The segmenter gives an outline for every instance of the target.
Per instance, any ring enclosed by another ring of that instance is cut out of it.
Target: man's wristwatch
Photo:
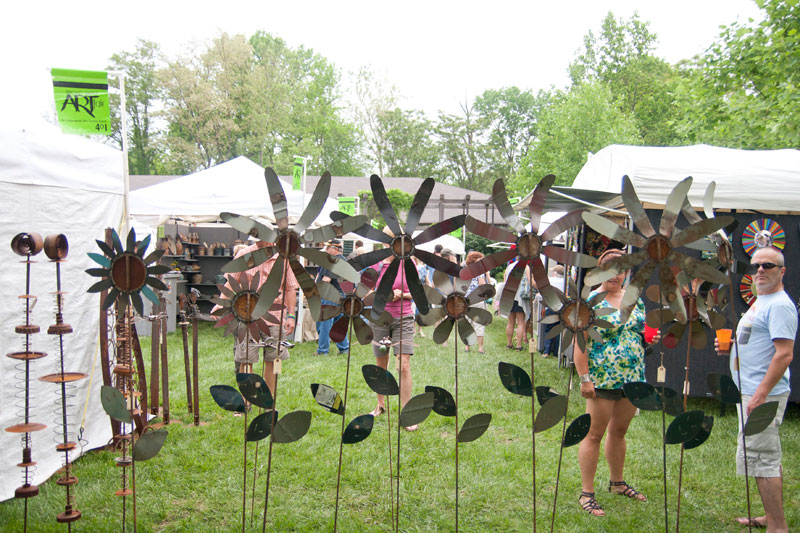
[[[592,383],[591,378],[589,373],[585,373],[587,374],[583,374],[579,375],[580,381],[580,383]]]

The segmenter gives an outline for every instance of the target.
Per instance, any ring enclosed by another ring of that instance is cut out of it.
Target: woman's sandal
[[[624,480],[619,482],[609,481],[609,492],[612,493],[625,496],[632,499],[643,502],[647,502],[647,497],[638,491],[628,484]],[[621,491],[612,490],[612,487],[622,487]]]
[[[591,515],[599,517],[606,515],[603,509],[597,501],[594,492],[590,492],[582,491],[579,497],[579,502],[584,511],[585,511]],[[588,498],[584,503],[580,501],[583,498]]]
[[[386,410],[384,406],[376,406],[370,414],[374,417],[377,417],[384,413]]]

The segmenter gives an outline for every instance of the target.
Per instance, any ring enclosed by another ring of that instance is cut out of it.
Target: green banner
[[[66,133],[111,135],[107,73],[103,71],[89,71],[53,68],[51,72],[53,83],[56,110],[62,130]]]
[[[302,185],[302,178],[304,158],[300,157],[295,157],[294,161],[293,172],[293,190],[300,190]]]
[[[450,233],[450,235],[458,239],[462,239],[462,232],[463,228],[460,227]]]
[[[522,197],[510,197],[509,200],[510,205],[513,206],[520,202],[522,199]]]
[[[352,216],[356,215],[356,197],[338,197],[338,207],[339,211],[348,215]]]

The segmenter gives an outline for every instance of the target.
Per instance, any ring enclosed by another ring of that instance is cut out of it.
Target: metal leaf
[[[399,394],[399,388],[397,382],[392,374],[387,370],[375,365],[370,364],[362,366],[362,374],[368,386],[376,393],[382,395],[395,395]]]
[[[113,228],[111,233],[112,241],[112,242],[114,249],[118,254],[122,254],[124,251],[118,234],[115,229],[114,231]]]
[[[289,262],[293,273],[299,285],[305,296],[310,313],[313,319],[317,320],[320,314],[321,300],[315,282],[297,259],[291,259]]]
[[[640,248],[646,247],[647,241],[645,238],[623,227],[609,219],[593,213],[586,211],[582,213],[583,220],[596,231],[611,239]]]
[[[632,254],[626,254],[616,257],[589,271],[584,278],[584,282],[591,286],[598,285],[604,281],[609,279],[638,265],[647,259],[647,253],[644,249]]]
[[[451,417],[456,415],[457,409],[453,396],[445,389],[434,386],[426,386],[425,389],[426,393],[431,392],[434,396],[433,411],[441,416]]]
[[[425,392],[425,393],[412,397],[402,408],[399,418],[399,424],[404,427],[412,426],[421,423],[428,417],[433,408],[434,402],[434,392]]]
[[[163,265],[155,265],[148,268],[148,273],[152,275],[162,275],[167,273],[171,271],[170,267]]]
[[[407,286],[415,304],[420,313],[427,313],[429,309],[429,303],[422,285],[420,282],[415,264],[409,260],[404,261],[405,279]]]
[[[373,195],[373,199],[386,223],[395,236],[399,236],[402,232],[394,210],[390,202],[381,179],[377,175],[373,174],[370,178],[370,184]]]
[[[113,283],[111,278],[106,278],[100,281],[99,281],[91,286],[87,290],[87,292],[92,293],[96,293],[101,292],[108,289],[112,287]],[[89,269],[92,270],[101,270],[99,269]]]
[[[623,183],[621,196],[625,205],[633,220],[634,224],[644,236],[648,238],[655,235],[655,231],[646,214],[629,177],[626,174],[623,178]]]
[[[675,251],[672,251],[669,255],[669,259],[680,268],[693,278],[700,278],[718,284],[726,284],[730,282],[729,277],[718,270],[708,262],[704,262],[694,258]]]
[[[288,228],[288,203],[281,183],[275,171],[270,167],[265,167],[265,178],[268,190],[270,201],[273,207],[273,213],[279,230],[284,230]]]
[[[684,442],[684,449],[689,450],[697,447],[703,444],[710,436],[713,426],[713,416],[704,416],[701,426],[699,430],[694,438]]]
[[[489,427],[492,418],[491,414],[485,413],[481,413],[472,416],[466,420],[458,432],[457,439],[457,443],[466,443],[474,441],[481,437]]]
[[[157,278],[152,276],[147,276],[146,283],[155,289],[165,291],[169,291],[169,288],[164,282]]]
[[[734,221],[734,217],[726,215],[715,218],[707,219],[702,220],[676,233],[669,242],[674,247],[682,246],[699,240],[725,227]]]
[[[297,234],[302,234],[305,230],[319,215],[328,197],[331,184],[331,172],[325,171],[320,178],[312,194],[312,196],[293,229]]]
[[[266,281],[262,286],[259,292],[259,297],[257,302],[253,309],[252,317],[261,317],[266,313],[274,301],[276,301],[281,290],[284,270],[284,259],[279,259],[273,264]],[[233,278],[229,281],[233,282]]]
[[[105,299],[102,305],[103,309],[107,309],[111,307],[120,295],[119,289],[113,288],[108,294]]]
[[[140,257],[144,257],[144,253],[145,253],[151,241],[151,236],[149,233],[144,239],[135,244],[136,248],[136,252]]]
[[[548,174],[538,183],[534,189],[529,205],[529,213],[532,233],[538,234],[542,212],[548,193],[556,178],[554,174]]]
[[[461,268],[460,265],[421,249],[415,249],[414,255],[425,263],[431,266],[438,271],[444,272],[449,275],[456,277],[460,275]]]
[[[741,395],[736,385],[731,377],[725,374],[709,373],[707,376],[707,384],[713,396],[719,401],[725,404],[737,404],[741,402]]]
[[[362,270],[377,264],[384,260],[386,258],[392,255],[392,250],[389,248],[384,248],[372,251],[355,257],[347,262],[357,270]]]
[[[555,390],[548,386],[537,386],[535,389],[537,400],[540,406],[547,402],[549,400],[559,395]]]
[[[132,455],[135,461],[146,461],[156,456],[163,446],[168,434],[167,430],[162,428],[154,431],[147,431],[134,443]]]
[[[253,442],[262,440],[270,435],[272,428],[277,421],[278,416],[278,412],[273,410],[269,410],[255,417],[250,424],[246,432],[246,441]]]
[[[658,392],[660,399],[664,404],[664,409],[666,413],[676,417],[683,412],[682,397],[675,390],[668,387],[656,387],[656,391]]]
[[[533,392],[531,380],[527,372],[518,366],[509,363],[499,362],[498,367],[499,376],[503,385],[509,392],[524,396],[532,396]]]
[[[341,299],[341,294],[333,285],[328,282],[324,281],[317,281],[317,288],[319,292],[322,299],[338,304]]]
[[[302,438],[307,432],[310,426],[312,415],[310,411],[296,411],[287,414],[279,420],[275,426],[272,438],[274,443],[289,443],[294,442]]]
[[[380,242],[386,244],[390,244],[393,239],[381,231],[374,228],[370,224],[365,224],[351,231],[352,232],[371,240]],[[332,211],[329,215],[331,219],[335,221],[342,220],[351,216],[339,211]]]
[[[91,259],[102,267],[106,268],[106,269],[110,268],[111,262],[108,258],[102,255],[95,253],[91,252],[87,254]]]
[[[744,434],[746,437],[758,434],[771,425],[772,425],[777,413],[779,402],[775,401],[770,401],[762,404],[754,408],[750,413],[744,425]]]
[[[467,299],[467,303],[471,306],[479,302],[483,302],[490,298],[494,297],[496,293],[496,290],[494,286],[490,284],[482,284],[468,294]]]
[[[583,440],[588,433],[591,425],[591,417],[589,413],[584,413],[572,421],[566,430],[562,446],[566,448],[577,444]]]
[[[451,318],[445,318],[435,329],[433,335],[433,340],[438,344],[444,344],[448,340],[451,331],[455,322],[455,320]]]
[[[591,268],[597,266],[597,260],[589,255],[574,252],[561,247],[549,245],[545,245],[542,249],[542,253],[548,257],[558,262],[566,265],[575,266],[582,268]]]
[[[518,253],[516,249],[509,249],[490,254],[479,260],[462,268],[459,272],[460,279],[471,279],[490,271],[497,267],[505,264],[516,257]]]
[[[131,423],[131,414],[128,408],[126,400],[123,394],[117,389],[113,387],[105,385],[101,387],[101,403],[106,413],[112,418],[123,423]]]
[[[405,230],[405,234],[412,234],[414,230],[417,226],[424,210],[429,200],[436,181],[432,178],[426,178],[423,182],[415,195],[411,206],[408,212]]]
[[[341,238],[347,234],[365,226],[367,219],[365,215],[359,215],[355,216],[350,216],[321,227],[307,231],[301,236],[306,243],[320,243],[328,241],[335,238]]]
[[[343,315],[339,319],[335,321],[331,328],[329,335],[331,340],[335,342],[340,342],[344,341],[347,336],[349,326],[350,322],[350,318]]]
[[[368,345],[373,339],[373,334],[372,330],[364,320],[359,316],[352,318],[353,326],[358,342],[363,345]]]
[[[262,264],[275,255],[276,251],[275,247],[264,247],[255,249],[240,256],[224,264],[220,270],[224,273],[230,273],[243,272]]]
[[[661,410],[661,405],[660,397],[657,390],[651,385],[645,382],[631,382],[623,384],[623,388],[625,395],[634,406],[642,410],[650,411]]]
[[[675,418],[669,425],[665,434],[665,440],[666,444],[680,444],[691,440],[695,438],[700,430],[704,419],[704,412],[700,410],[695,410],[682,413]]]
[[[139,315],[140,316],[144,316],[143,303],[142,299],[140,294],[136,292],[130,294],[132,304],[134,308]]]
[[[148,265],[157,261],[165,254],[165,250],[155,250],[147,256],[144,259],[145,264],[149,264]]]
[[[556,396],[547,401],[541,408],[536,416],[533,430],[537,433],[544,431],[552,427],[556,424],[566,415],[568,404],[566,396]]]
[[[236,373],[237,386],[242,395],[246,400],[260,408],[267,409],[273,408],[273,400],[271,392],[265,381],[260,375],[252,373]]]
[[[526,261],[521,260],[516,263],[507,277],[500,299],[500,312],[506,315],[510,313],[516,293],[525,271]]]
[[[524,232],[524,227],[516,215],[508,199],[503,179],[499,179],[494,182],[492,190],[492,199],[498,210],[506,221],[513,229],[519,233]]]
[[[235,229],[241,232],[265,242],[276,242],[278,234],[276,230],[265,225],[249,217],[243,216],[228,212],[221,212],[219,215],[220,219]]]
[[[465,226],[469,232],[496,242],[516,243],[517,235],[499,227],[481,221],[471,216],[467,215],[465,219]]]
[[[115,255],[114,250],[103,241],[99,240],[94,240],[106,256],[111,257]]]
[[[393,286],[400,266],[401,260],[394,258],[389,265],[385,268],[377,289],[376,288],[372,312],[374,314],[381,314],[385,309],[386,305],[391,299],[393,292]]]
[[[340,415],[344,415],[345,411],[345,407],[341,397],[335,389],[327,385],[323,384],[312,383],[310,386],[312,394],[319,405],[331,412]]]
[[[358,283],[360,280],[360,276],[353,266],[339,257],[335,257],[313,248],[306,248],[302,247],[298,250],[297,254],[322,267],[328,270],[335,275],[352,283]]]
[[[445,311],[441,306],[436,308],[431,308],[428,313],[421,313],[418,317],[418,321],[421,325],[426,326],[430,326],[436,324],[445,315]],[[449,331],[448,334],[449,337]]]
[[[474,345],[478,342],[476,333],[473,327],[468,321],[463,319],[456,320],[456,326],[457,332],[463,343],[468,346]]]
[[[476,307],[471,307],[467,309],[466,314],[470,319],[479,324],[485,326],[491,323],[492,319],[492,313],[484,309]]]
[[[667,199],[660,221],[659,233],[664,236],[671,236],[674,230],[675,222],[692,183],[692,177],[687,177],[676,185],[670,193]]]
[[[222,408],[229,411],[244,413],[245,411],[245,402],[240,392],[234,388],[228,385],[215,385],[210,387],[210,392],[215,402]]]
[[[640,268],[634,276],[631,282],[627,288],[620,304],[621,309],[620,320],[624,323],[627,321],[631,313],[637,304],[644,285],[649,279],[656,266],[655,262],[648,262]]]
[[[342,440],[343,444],[354,444],[365,440],[370,434],[372,430],[374,422],[374,416],[371,414],[365,414],[354,418],[347,426],[342,436]]]
[[[551,224],[548,227],[540,236],[543,242],[551,241],[569,229],[583,223],[582,214],[585,210],[583,209],[578,209],[573,211],[572,211],[561,217]]]
[[[433,282],[435,287],[440,293],[446,297],[450,295],[454,292],[454,286],[453,281],[446,273],[439,271],[435,271],[433,275]]]
[[[135,229],[131,228],[127,236],[126,243],[126,250],[131,251],[133,251],[135,247],[136,243],[136,238]]]
[[[549,340],[559,335],[565,328],[564,324],[559,323],[548,331],[545,336],[545,340]],[[557,317],[559,315],[552,315]]]
[[[675,320],[681,323],[686,323],[687,319],[687,315],[682,295],[678,287],[671,271],[669,268],[659,268],[659,280],[662,290],[662,294],[668,303],[671,310],[675,317]]]

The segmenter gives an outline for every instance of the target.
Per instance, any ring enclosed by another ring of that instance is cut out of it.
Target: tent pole
[[[127,117],[126,100],[125,81],[126,73],[123,71],[109,71],[109,74],[119,77],[120,86],[120,112],[121,134],[122,160],[124,184],[124,203],[123,208],[122,235],[127,235],[130,228],[130,216],[129,203],[130,189],[127,134]]]

